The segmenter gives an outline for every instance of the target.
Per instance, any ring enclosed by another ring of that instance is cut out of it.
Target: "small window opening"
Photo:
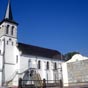
[[[9,38],[9,41],[11,41],[11,38]]]
[[[14,31],[14,26],[12,26],[11,33],[12,36]]]
[[[9,25],[7,25],[6,30],[6,34],[10,33],[9,32]]]

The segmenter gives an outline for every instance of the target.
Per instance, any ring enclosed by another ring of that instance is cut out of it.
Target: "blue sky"
[[[18,30],[18,41],[21,42],[34,45],[43,47],[57,50],[64,54],[70,52],[75,51],[79,52],[84,55],[88,56],[88,0],[11,0],[13,16],[14,16],[14,20],[19,23]],[[4,15],[7,3],[7,0],[0,0],[0,19],[1,21]]]

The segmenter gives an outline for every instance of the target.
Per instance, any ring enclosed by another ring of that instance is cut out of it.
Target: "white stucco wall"
[[[3,35],[7,35],[6,36],[9,35],[9,36],[17,38],[17,26],[15,24],[7,22],[3,22],[0,26],[1,27],[0,32],[0,37],[2,37]],[[6,28],[8,24],[9,26],[9,30],[8,34],[6,34]],[[13,35],[11,35],[12,26],[14,26],[13,33]]]
[[[55,72],[53,71],[53,65],[56,62],[57,63],[57,68],[59,68],[60,66],[59,64],[60,64],[60,61],[56,59],[52,59],[52,58],[39,57],[39,56],[31,56],[31,55],[21,55],[21,57],[20,57],[20,73],[24,72],[25,70],[27,70],[28,68],[35,68],[36,72],[38,72],[40,75],[41,76],[41,79],[44,79],[45,78],[47,80],[47,75],[48,75],[48,80],[54,80],[54,76],[53,76],[54,74],[53,73]],[[37,68],[37,65],[38,65],[38,61],[41,61],[41,68],[40,69]],[[49,70],[46,70],[46,63],[49,62]],[[59,80],[59,76],[60,74],[58,73],[58,80]],[[29,66],[29,61],[30,61],[31,65]],[[58,69],[59,70],[58,72],[60,72],[61,71],[61,69]],[[21,77],[23,76],[23,75]],[[29,67],[28,66],[29,66]]]
[[[0,70],[0,88],[2,84],[2,72]]]
[[[11,38],[10,42],[9,39],[9,37],[8,36],[4,36],[1,38],[0,45],[1,54],[0,57],[0,69],[2,70],[3,63],[2,59],[3,61],[3,52],[5,56],[4,58],[5,60],[4,68],[5,70],[5,81],[9,81],[9,80],[13,79],[11,84],[15,86],[19,85],[18,84],[18,80],[19,78],[24,76],[24,71],[29,70],[27,69],[32,68],[36,70],[36,73],[37,71],[40,75],[42,80],[44,79],[49,80],[55,80],[53,67],[55,62],[56,62],[58,70],[57,68],[58,75],[58,79],[57,80],[61,79],[61,66],[60,68],[61,61],[56,59],[42,57],[38,56],[26,55],[22,54],[22,51],[19,51],[16,45],[16,43],[17,39]],[[39,69],[37,68],[38,62],[39,61],[41,61],[41,69]],[[49,70],[46,69],[46,63],[49,62]],[[0,80],[2,80],[2,72],[0,72],[1,78],[0,76]],[[18,56],[18,62],[16,62],[17,58]],[[31,62],[29,67],[29,61]],[[4,51],[4,47],[5,49],[5,54]],[[9,41],[8,43],[7,45],[7,41]],[[2,39],[6,38],[5,39],[5,40]],[[13,41],[13,46],[12,44]],[[16,73],[17,72],[19,73]]]

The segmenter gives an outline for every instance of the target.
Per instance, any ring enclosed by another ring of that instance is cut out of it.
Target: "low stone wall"
[[[63,87],[64,88],[88,88],[88,85],[83,86],[81,85],[77,86],[73,86]]]

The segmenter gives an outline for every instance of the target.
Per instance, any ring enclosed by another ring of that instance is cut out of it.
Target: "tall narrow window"
[[[55,61],[54,66],[54,70],[57,70],[57,63]]]
[[[38,61],[38,69],[41,69],[41,61]]]
[[[28,68],[31,68],[31,60],[29,58],[28,64]]]
[[[12,26],[11,33],[12,36],[14,32],[14,26]]]
[[[8,46],[8,42],[7,40],[7,44]]]
[[[46,67],[48,71],[49,68],[49,63],[48,61]]]
[[[18,55],[16,55],[16,63],[18,63]]]
[[[14,43],[12,41],[12,47]]]
[[[6,30],[6,34],[10,33],[9,32],[9,25],[7,25]]]
[[[0,49],[0,53],[1,55],[1,51]]]

